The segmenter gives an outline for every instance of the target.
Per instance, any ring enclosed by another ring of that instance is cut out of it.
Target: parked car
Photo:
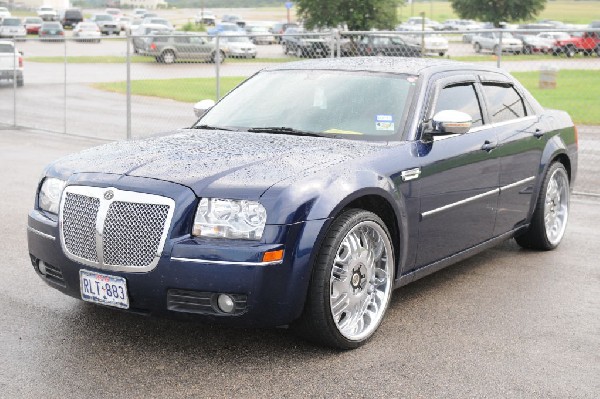
[[[8,80],[12,81],[17,80],[14,84],[18,87],[22,87],[24,85],[23,60],[22,54],[17,50],[13,41],[4,40],[0,40],[0,80]]]
[[[159,34],[163,35],[172,33],[174,31],[164,25],[152,24],[141,24],[136,30],[132,32],[132,42],[134,53],[138,53],[143,54],[147,47],[147,43],[151,40],[153,35]]]
[[[231,32],[225,32],[220,38],[219,47],[224,53],[226,57],[237,58],[256,58],[257,50],[256,46],[247,35],[240,35],[239,33]]]
[[[224,50],[216,51],[216,43],[212,38],[195,34],[178,33],[165,35],[158,34],[152,37],[147,41],[144,49],[139,53],[155,57],[156,61],[167,64],[171,64],[177,61],[196,61],[201,60],[215,62],[223,62],[225,55]]]
[[[106,8],[104,12],[106,14],[113,16],[114,20],[118,22],[122,14],[121,10],[117,8]]]
[[[146,14],[148,11],[144,8],[135,8],[133,11],[133,16],[137,18],[142,18],[144,14]]]
[[[39,7],[37,10],[37,16],[41,18],[42,20],[47,21],[54,21],[58,20],[58,14],[56,10],[51,6],[47,6],[46,5]]]
[[[512,76],[498,68],[440,60],[372,57],[361,59],[333,59],[282,64],[258,72],[218,102],[204,100],[195,106],[201,117],[195,125],[166,136],[107,144],[56,160],[43,169],[27,228],[29,258],[37,275],[52,288],[91,303],[149,315],[178,316],[237,326],[290,326],[295,331],[320,344],[346,349],[359,347],[374,335],[385,315],[393,290],[514,237],[521,247],[539,250],[554,250],[563,239],[570,210],[569,196],[577,174],[577,134],[571,118],[565,112],[545,109]],[[390,331],[390,342],[397,341],[397,331]]]
[[[542,53],[546,54],[551,52],[555,41],[551,39],[544,38],[538,35],[529,34],[525,33],[518,33],[513,35],[516,38],[522,41],[523,45],[523,53],[525,54]]]
[[[36,17],[26,17],[24,21],[24,26],[27,34],[38,34],[39,30],[40,29],[43,22],[42,18]]]
[[[243,33],[245,32],[241,27],[234,23],[217,23],[213,28],[209,29],[208,29],[207,33],[212,36],[226,32],[230,32]]]
[[[216,18],[213,12],[208,10],[201,10],[201,12],[195,15],[195,24],[198,25],[202,24],[204,25],[211,26],[215,26],[216,22]]]
[[[93,22],[80,22],[74,27],[73,32],[73,36],[77,42],[78,41],[91,42],[100,43],[101,39],[101,33],[99,28],[97,24]]]
[[[246,26],[246,31],[249,37],[250,37],[254,44],[273,44],[277,42],[276,38],[270,33],[269,29],[265,26]]]
[[[297,28],[301,27],[296,23],[290,22],[291,23],[283,22],[276,22],[270,29],[270,31],[274,34],[276,39],[278,43],[282,43],[282,35],[285,33],[288,28]]]
[[[473,20],[455,19],[450,19],[445,21],[442,27],[442,30],[450,30],[467,31],[481,29],[482,24],[479,23]]]
[[[142,19],[140,18],[134,17],[129,24],[127,32],[130,34],[133,34],[139,27],[142,23]]]
[[[73,9],[68,9],[63,12],[60,19],[61,23],[65,28],[68,27],[72,28],[79,23],[83,21],[83,15],[80,9],[76,8],[71,8]]]
[[[43,22],[38,33],[39,37],[41,41],[64,41],[64,29],[60,23],[61,22]]]
[[[308,32],[303,28],[296,28],[288,27],[282,37],[283,54],[293,54],[299,57],[305,57],[314,58],[327,57],[330,53],[330,47],[328,41],[318,32]]]
[[[119,24],[122,32],[129,32],[130,30],[130,25],[132,21],[132,18],[125,16],[121,16],[119,20]]]
[[[90,19],[90,21],[96,23],[100,30],[101,34],[106,35],[110,35],[112,34],[119,35],[121,30],[120,26],[113,16],[109,14],[94,14]]]
[[[424,51],[421,53],[428,54],[435,54],[443,57],[448,51],[449,46],[448,41],[446,38],[438,34],[422,34],[415,33],[411,34],[403,34],[400,36],[405,42],[416,46],[420,46],[424,43]]]
[[[484,50],[491,50],[495,55],[498,51],[500,44],[500,35],[496,32],[484,32],[478,34],[473,37],[473,49],[478,53]],[[523,50],[523,43],[521,40],[514,38],[510,32],[502,32],[502,52],[507,52],[515,54],[520,54]]]
[[[422,27],[424,23],[425,28],[429,28],[435,30],[443,30],[443,25],[436,21],[430,19],[426,17],[422,17],[419,16],[415,17],[410,17],[405,23],[401,25],[413,26],[417,26]]]
[[[367,56],[421,57],[421,49],[420,45],[408,43],[398,35],[384,34],[370,34],[360,39],[357,47],[358,55]]]
[[[5,7],[0,7],[0,23],[4,18],[11,17],[11,14],[9,10]]]
[[[17,17],[5,17],[0,24],[0,38],[12,38],[16,40],[25,40],[26,38],[27,32],[21,19]]]
[[[590,55],[595,54],[600,56],[600,36],[599,32],[574,32],[569,39],[562,39],[555,41],[552,51],[553,55],[565,54],[568,57],[572,57],[579,53],[586,55]]]

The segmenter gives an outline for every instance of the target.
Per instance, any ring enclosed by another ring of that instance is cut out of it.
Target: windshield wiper
[[[298,130],[293,128],[287,127],[256,127],[254,128],[248,128],[247,131],[250,132],[265,133],[284,134],[301,136],[322,137],[326,137],[323,135],[318,133],[306,131]]]
[[[214,130],[233,131],[238,131],[235,129],[217,126],[205,125],[196,125],[192,127],[195,129]]]

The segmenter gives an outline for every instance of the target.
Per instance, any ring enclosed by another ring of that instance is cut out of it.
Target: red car
[[[43,22],[41,18],[37,17],[29,17],[25,19],[24,24],[27,34],[38,34],[40,28]]]
[[[568,57],[572,57],[580,52],[585,54],[583,55],[590,55],[595,53],[600,57],[600,36],[598,32],[583,32],[574,34],[568,39],[562,39],[556,41],[552,51],[553,55],[558,55],[563,53]]]

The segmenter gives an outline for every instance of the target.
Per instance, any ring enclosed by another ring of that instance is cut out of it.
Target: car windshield
[[[227,42],[232,43],[245,43],[250,42],[250,40],[249,38],[244,36],[239,36],[241,37],[231,37],[227,38]]]
[[[78,25],[81,30],[89,30],[96,31],[98,28],[96,24],[90,23],[82,23]]]
[[[110,15],[107,14],[103,15],[97,15],[95,19],[97,20],[95,21],[113,21],[113,17]]]
[[[44,30],[45,29],[59,29],[62,27],[58,24],[60,23],[47,23],[43,25]]]
[[[151,19],[149,22],[153,24],[158,24],[168,26],[171,24],[165,19],[158,18],[156,19]]]
[[[25,21],[26,24],[41,24],[42,22],[43,21],[39,18],[27,18]]]
[[[241,129],[279,128],[275,133],[281,133],[283,129],[321,134],[325,136],[341,136],[347,138],[367,140],[386,140],[400,131],[406,118],[405,113],[411,98],[416,77],[409,75],[374,73],[360,71],[287,70],[289,71],[268,71],[260,73],[242,84],[223,99],[198,121],[198,126],[205,125]]]
[[[7,26],[19,26],[21,23],[20,19],[16,18],[5,18],[2,23],[2,25]]]

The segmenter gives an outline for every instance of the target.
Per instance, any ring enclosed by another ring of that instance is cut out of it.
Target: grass
[[[556,89],[538,89],[539,72],[518,72],[512,73],[533,95],[544,107],[566,110],[577,124],[600,125],[600,113],[594,111],[600,108],[600,97],[597,92],[600,87],[600,72],[593,70],[589,71],[581,70],[562,70],[558,72]],[[132,94],[172,99],[177,101],[193,103],[203,99],[216,99],[216,84],[214,78],[187,78],[183,79],[155,80],[142,80],[132,81]],[[126,82],[95,83],[93,87],[103,90],[124,94],[126,90]],[[223,77],[221,81],[221,95],[225,94],[246,78],[242,77]]]
[[[600,5],[600,1],[569,1],[561,0],[559,1],[548,1],[545,8],[536,19],[546,19],[562,21],[566,23],[579,24],[586,24],[590,23],[592,19],[600,19],[600,15],[598,12]],[[442,22],[447,19],[458,18],[452,9],[450,2],[446,1],[441,2],[437,1],[432,2],[427,1],[415,2],[398,8],[398,16],[403,22],[412,16],[418,16],[420,12],[425,12],[426,16],[432,19]],[[523,22],[532,22],[530,21],[520,21]],[[433,15],[430,14],[433,9]]]
[[[600,125],[600,115],[597,111],[600,107],[600,97],[597,92],[600,87],[600,75],[599,71],[592,70],[588,71],[582,70],[559,70],[557,78],[557,89],[539,89],[538,85],[539,77],[539,72],[516,72],[512,73],[532,94],[540,103],[544,107],[563,110],[567,111],[576,124]]]
[[[131,83],[131,92],[135,95],[139,95],[163,98],[167,98],[182,102],[193,103],[197,102],[203,99],[212,99],[216,100],[216,82],[214,78],[181,78],[179,79],[157,80],[133,80]],[[126,82],[109,82],[92,84],[95,88],[107,91],[126,94]],[[231,90],[245,79],[244,77],[222,77],[220,81],[220,92],[222,96]]]
[[[67,56],[67,63],[79,63],[83,64],[90,63],[100,64],[107,63],[126,63],[126,57],[122,56]],[[281,57],[279,58],[257,58],[253,59],[249,58],[229,58],[224,62],[229,63],[280,63],[300,60],[299,58],[293,57]],[[64,57],[60,56],[35,56],[26,58],[28,62],[49,63],[64,63]],[[147,56],[131,55],[131,63],[156,63],[154,57]]]

